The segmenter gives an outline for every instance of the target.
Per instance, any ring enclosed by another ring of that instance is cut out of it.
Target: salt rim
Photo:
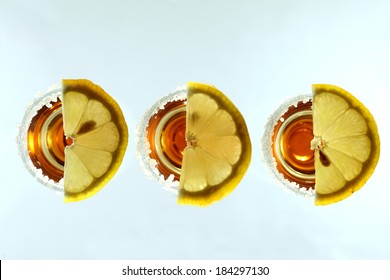
[[[18,154],[22,159],[26,168],[33,176],[35,178],[46,187],[55,191],[63,193],[64,191],[64,183],[62,178],[58,183],[48,177],[49,176],[44,175],[41,169],[34,166],[29,156],[27,145],[27,132],[32,120],[37,114],[38,111],[45,105],[50,108],[53,105],[49,102],[56,102],[58,97],[62,102],[62,87],[56,85],[52,85],[46,93],[39,93],[35,95],[34,99],[29,102],[26,107],[25,111],[26,111],[22,121],[17,127],[18,131],[16,138],[16,142],[18,149]]]
[[[313,197],[315,193],[315,189],[307,189],[294,182],[290,182],[290,181],[284,178],[283,174],[280,173],[276,167],[277,163],[273,155],[271,147],[272,147],[272,142],[273,130],[275,126],[279,120],[284,121],[282,117],[287,111],[290,106],[294,106],[297,107],[299,101],[305,103],[312,101],[312,95],[300,95],[289,99],[283,102],[278,108],[269,118],[264,128],[264,132],[262,138],[262,149],[263,155],[262,162],[266,165],[268,170],[273,174],[280,187],[284,190],[290,191],[296,194],[302,195],[307,198]]]
[[[155,114],[160,110],[164,109],[166,104],[170,102],[187,99],[187,86],[176,87],[176,90],[169,94],[159,99],[150,109],[146,111],[142,119],[138,125],[136,129],[136,155],[143,170],[146,176],[150,179],[155,179],[162,185],[164,189],[173,193],[177,194],[179,190],[179,181],[175,180],[172,173],[166,180],[164,177],[159,171],[157,167],[157,161],[149,156],[151,151],[149,142],[147,138],[147,129],[150,117]]]

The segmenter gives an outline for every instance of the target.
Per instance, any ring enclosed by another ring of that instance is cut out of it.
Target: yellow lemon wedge
[[[227,196],[238,185],[245,173],[251,161],[251,144],[246,124],[242,115],[230,100],[221,92],[213,86],[191,82],[187,86],[186,139],[187,145],[184,151],[180,179],[178,203],[202,206],[207,206]]]
[[[317,84],[313,86],[313,130],[314,138],[311,142],[311,149],[315,150],[315,189],[316,193],[315,200],[315,205],[325,205],[337,202],[346,198],[362,187],[373,173],[379,159],[380,151],[380,141],[376,123],[373,117],[366,107],[352,95],[346,91],[338,87],[324,84]]]
[[[64,131],[65,135],[73,140],[73,144],[65,148],[64,185],[64,189],[65,195],[64,200],[67,202],[79,201],[90,197],[95,194],[106,185],[108,181],[112,178],[118,169],[121,163],[127,147],[128,137],[128,132],[126,123],[120,107],[111,96],[110,96],[100,87],[87,80],[63,80],[63,113]]]

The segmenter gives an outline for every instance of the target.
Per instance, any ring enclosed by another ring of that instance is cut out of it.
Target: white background
[[[381,259],[390,257],[389,148],[389,127],[388,122],[390,82],[390,1],[202,1],[181,0],[171,1],[0,1],[0,120],[1,124],[0,207],[0,259]],[[159,183],[146,179],[135,157],[135,129],[143,114],[156,100],[189,80],[213,84],[228,95],[244,115],[250,132],[253,148],[252,162],[246,175],[234,192],[224,200],[207,208],[178,206],[173,195],[162,190]],[[326,207],[315,207],[312,201],[281,190],[261,161],[261,138],[267,118],[285,99],[300,94],[310,93],[312,83],[328,83],[337,85],[351,92],[369,108],[377,121],[382,143],[381,158],[375,172],[364,188],[345,201]],[[54,83],[60,84],[62,78],[87,78],[100,85],[120,103],[128,124],[130,136],[128,148],[121,168],[111,182],[93,198],[78,203],[64,204],[61,196],[42,186],[26,171],[18,154],[15,142],[16,126],[23,118],[25,107],[37,92],[43,92]]]

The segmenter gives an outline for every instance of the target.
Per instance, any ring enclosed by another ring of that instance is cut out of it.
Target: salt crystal
[[[51,107],[51,101],[56,102],[58,97],[62,101],[62,89],[57,87],[57,88],[50,91],[44,94],[39,93],[34,99],[29,102],[22,122],[18,127],[18,133],[16,137],[16,142],[18,149],[19,154],[23,161],[25,166],[30,173],[41,183],[45,186],[56,191],[63,192],[64,188],[63,184],[63,180],[57,183],[52,180],[48,178],[48,176],[44,175],[41,169],[35,167],[31,161],[27,147],[27,135],[28,129],[33,119],[36,115],[39,110],[44,106]]]
[[[176,89],[176,90],[168,95],[163,97],[156,102],[150,109],[146,111],[142,119],[138,125],[136,131],[136,136],[137,140],[136,147],[136,155],[143,170],[145,174],[148,178],[152,178],[157,180],[161,185],[162,183],[164,189],[172,192],[177,194],[179,187],[179,182],[175,179],[172,173],[166,180],[164,177],[159,171],[157,167],[158,164],[156,160],[151,158],[150,155],[151,150],[149,142],[147,136],[147,129],[150,117],[157,113],[160,110],[164,109],[166,104],[172,102],[180,100],[186,100],[187,94],[187,86],[183,86]]]

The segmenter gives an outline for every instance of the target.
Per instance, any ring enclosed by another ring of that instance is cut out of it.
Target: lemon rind
[[[328,92],[340,96],[353,108],[354,108],[363,116],[367,123],[368,128],[367,135],[371,141],[371,149],[369,158],[363,163],[362,172],[355,178],[347,182],[345,186],[336,192],[329,194],[322,194],[316,193],[315,198],[315,205],[322,206],[338,202],[350,196],[355,192],[362,188],[365,183],[366,183],[373,173],[379,160],[380,154],[380,140],[377,126],[374,118],[368,109],[355,97],[344,89],[333,85],[325,84],[312,84],[313,98],[314,100],[315,95],[324,92]]]
[[[116,101],[99,86],[88,80],[82,79],[77,80],[63,79],[63,95],[69,91],[74,90],[87,95],[88,98],[95,99],[103,103],[109,110],[120,135],[119,139],[120,139],[117,149],[112,154],[114,159],[107,171],[102,176],[95,178],[92,184],[88,188],[81,192],[77,193],[71,193],[66,191],[66,186],[64,186],[64,202],[77,202],[91,197],[101,190],[113,177],[118,170],[123,160],[125,152],[127,148],[128,140],[128,128],[122,111]],[[64,121],[66,121],[66,116],[64,116]]]
[[[233,171],[224,181],[217,185],[207,187],[203,190],[198,192],[191,192],[187,191],[182,188],[179,191],[178,199],[177,200],[178,204],[182,204],[198,206],[207,206],[224,198],[232,192],[242,180],[250,164],[252,150],[251,143],[246,123],[242,115],[232,102],[220,91],[213,86],[194,82],[187,82],[188,98],[193,94],[200,93],[206,94],[231,115],[236,124],[236,133],[239,137],[242,143],[242,152],[239,160],[233,167]]]

